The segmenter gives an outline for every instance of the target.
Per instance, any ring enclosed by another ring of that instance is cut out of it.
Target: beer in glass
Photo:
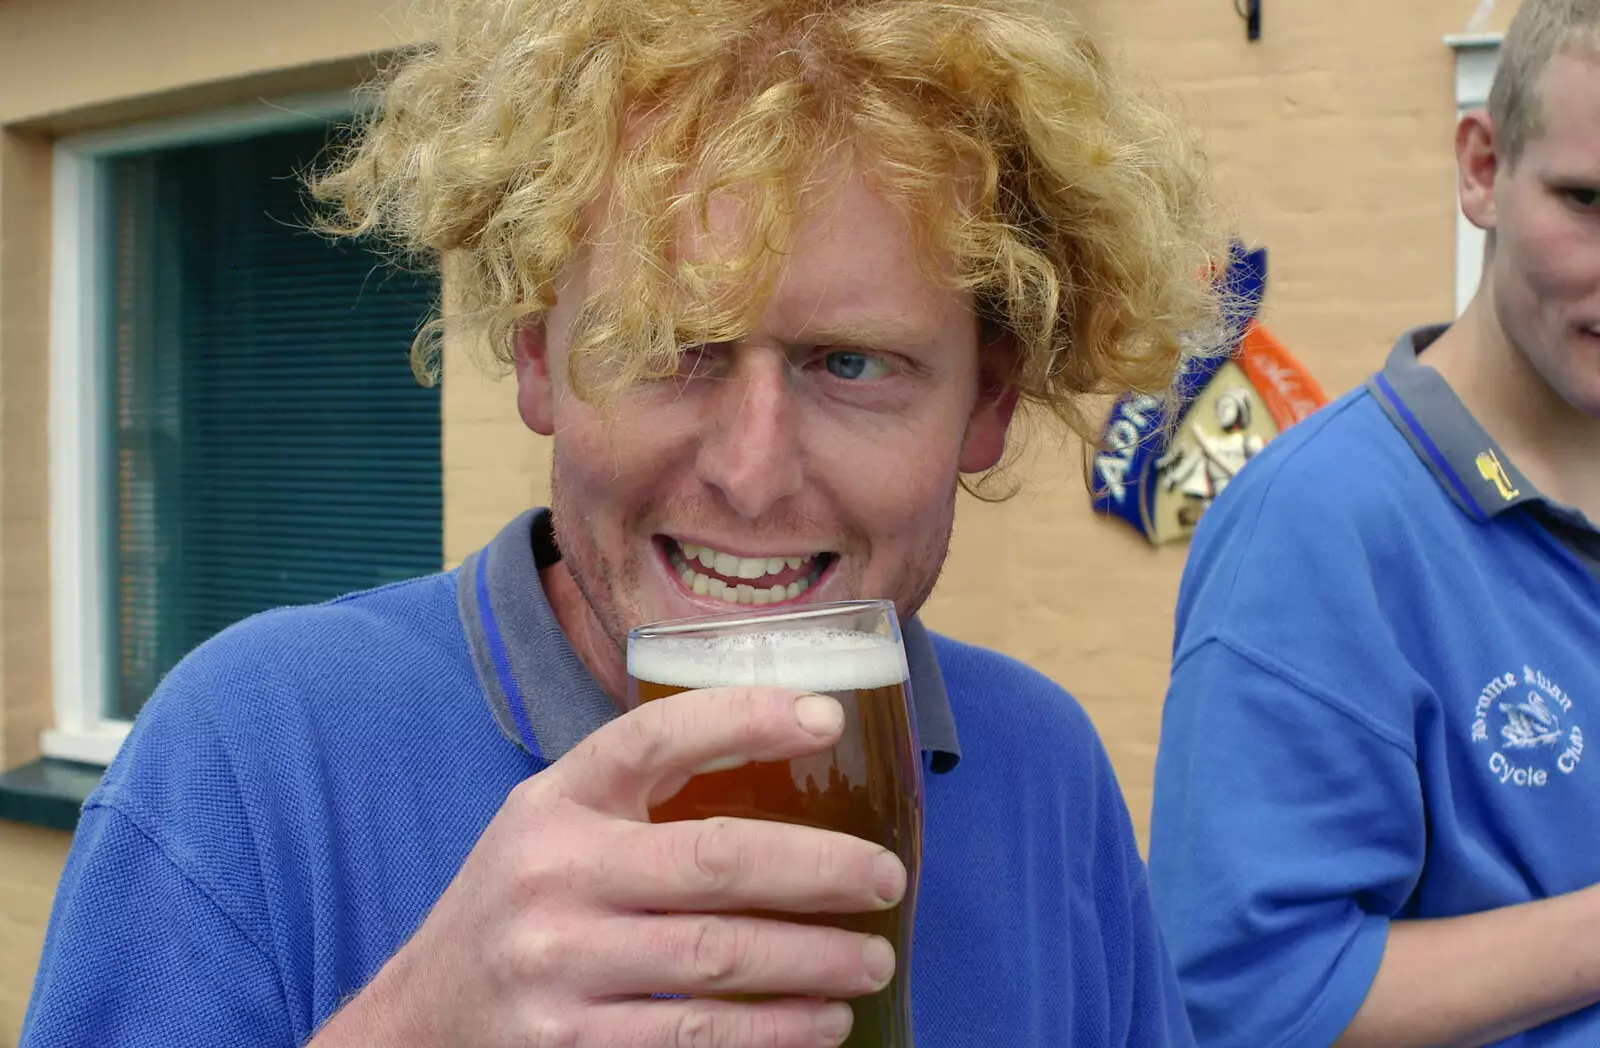
[[[855,601],[679,620],[640,627],[630,633],[628,646],[629,698],[632,706],[685,691],[718,686],[777,686],[827,694],[840,701],[846,718],[841,739],[828,751],[784,762],[759,763],[694,777],[677,795],[651,809],[652,821],[665,822],[723,816],[774,820],[843,832],[880,844],[898,855],[908,871],[907,893],[898,908],[871,914],[809,915],[771,914],[775,919],[835,926],[884,937],[897,951],[895,980],[880,992],[851,1002],[856,1021],[845,1048],[911,1048],[909,985],[910,952],[922,833],[922,788],[920,754],[910,702],[907,662],[892,602]]]

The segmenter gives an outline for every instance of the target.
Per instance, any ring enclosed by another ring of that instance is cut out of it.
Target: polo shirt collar
[[[1451,499],[1474,520],[1488,521],[1523,506],[1544,520],[1569,549],[1600,578],[1600,530],[1580,510],[1552,500],[1537,489],[1470,412],[1439,372],[1418,359],[1449,325],[1433,325],[1410,330],[1396,342],[1382,370],[1368,379],[1368,390]]]
[[[582,662],[561,629],[542,587],[539,569],[559,560],[547,509],[537,509],[518,516],[485,547],[467,558],[457,572],[458,608],[478,676],[495,721],[509,740],[537,759],[552,763],[617,714],[617,708]],[[902,624],[917,731],[929,768],[936,773],[951,770],[960,759],[959,743],[944,681],[928,632],[915,616]]]
[[[1393,347],[1382,371],[1369,379],[1369,387],[1383,409],[1455,503],[1475,519],[1486,520],[1523,505],[1538,504],[1558,518],[1584,518],[1579,511],[1552,501],[1534,486],[1464,405],[1440,373],[1420,361],[1418,356],[1444,332],[1448,325],[1432,325],[1405,333]]]

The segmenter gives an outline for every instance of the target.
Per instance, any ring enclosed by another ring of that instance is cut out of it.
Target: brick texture
[[[53,892],[65,861],[70,835],[57,831],[0,822],[0,1045],[13,1046],[18,1043],[22,1019],[42,946]]]
[[[1443,38],[1464,28],[1475,7],[1471,0],[1311,4],[1266,0],[1263,41],[1250,44],[1228,0],[1126,0],[1085,5],[1085,17],[1151,85],[1179,103],[1203,132],[1223,202],[1243,238],[1270,251],[1265,321],[1335,397],[1363,381],[1404,327],[1450,317],[1454,278],[1453,55]],[[925,614],[935,629],[1021,657],[1075,692],[1096,721],[1122,781],[1142,840],[1147,829],[1152,773],[1183,548],[1151,549],[1123,526],[1093,517],[1082,480],[1083,447],[1046,427],[1022,435],[1027,450],[1015,470],[1024,490],[1001,506],[964,500],[944,577]],[[487,538],[521,503],[516,493],[542,489],[549,451],[516,420],[513,389],[461,379],[454,403],[471,412],[447,438],[447,550],[456,560]],[[532,484],[522,471],[530,463],[540,472]],[[1494,13],[1497,25],[1506,19],[1504,2]]]
[[[37,138],[0,130],[0,767],[12,767],[37,756],[39,736],[50,720],[47,432],[48,364],[46,318],[48,310],[48,268],[40,263],[49,228],[49,143]]]
[[[1406,326],[1450,318],[1454,275],[1454,58],[1443,37],[1466,28],[1475,0],[1321,3],[1264,0],[1263,40],[1252,44],[1228,0],[1126,0],[1086,5],[1087,16],[1134,67],[1149,71],[1156,89],[1178,100],[1203,132],[1223,200],[1244,239],[1270,252],[1263,319],[1335,397],[1360,383]],[[1086,509],[1077,455],[1041,453],[1028,474],[1032,495],[1001,507],[965,506],[946,585],[929,614],[935,624],[1025,658],[1080,697],[1106,740],[1142,838],[1147,830],[1151,778],[1171,642],[1171,612],[1184,557],[1182,548],[1143,549]],[[1011,597],[1000,611],[993,592],[967,611],[984,573],[973,561],[1007,566],[997,582]],[[974,524],[976,518],[995,518],[1011,541],[992,545],[994,523]],[[1503,1],[1492,14],[1499,25],[1516,4]]]
[[[1453,56],[1443,40],[1484,8],[1483,29],[1503,29],[1515,2],[1352,0],[1342,3],[1265,0],[1264,40],[1251,45],[1228,0],[1082,0],[1083,13],[1157,89],[1177,99],[1204,133],[1223,198],[1243,237],[1271,252],[1265,320],[1335,396],[1358,384],[1407,325],[1449,317],[1454,267]],[[1021,495],[997,507],[964,500],[944,580],[925,614],[934,628],[1017,655],[1078,694],[1105,738],[1143,836],[1182,548],[1151,549],[1123,526],[1092,517],[1082,477],[1083,448],[1046,429],[1025,435]],[[67,127],[74,111],[229,78],[343,58],[405,37],[400,23],[378,19],[381,3],[311,7],[303,0],[276,7],[206,0],[171,0],[131,6],[110,0],[8,0],[0,6],[0,123]],[[39,141],[8,132],[0,148],[0,624],[0,760],[25,759],[48,712],[47,624],[43,418],[48,188]],[[488,376],[453,346],[444,374],[445,546],[450,565],[490,537],[513,513],[547,499],[549,443],[528,433],[516,416],[514,383]],[[66,838],[58,834],[0,825],[0,1045],[14,1042]]]

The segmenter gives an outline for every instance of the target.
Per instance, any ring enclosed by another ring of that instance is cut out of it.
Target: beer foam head
[[[629,646],[629,674],[636,679],[673,687],[692,689],[722,686],[776,686],[823,692],[884,687],[904,682],[908,677],[901,647],[891,638],[877,634],[834,629],[796,630],[709,637],[653,637]]]

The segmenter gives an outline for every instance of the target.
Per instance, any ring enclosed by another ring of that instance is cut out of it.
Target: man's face
[[[985,470],[1000,459],[1014,399],[986,392],[971,296],[947,290],[919,267],[906,220],[859,177],[849,177],[831,198],[803,218],[774,293],[744,339],[686,351],[679,377],[637,387],[604,409],[575,397],[567,379],[568,330],[590,289],[603,286],[611,257],[604,245],[587,251],[565,273],[544,324],[523,334],[518,346],[519,403],[524,420],[536,431],[554,433],[553,520],[564,562],[605,634],[619,646],[627,630],[643,622],[733,610],[738,606],[867,598],[892,598],[904,617],[916,612],[931,590],[947,553],[959,473]],[[737,212],[713,205],[710,230],[686,233],[679,250],[690,254],[732,235]]]
[[[1600,417],[1600,56],[1564,52],[1549,63],[1543,83],[1544,131],[1529,141],[1515,168],[1499,167],[1494,183],[1492,224],[1496,245],[1490,262],[1495,310],[1509,338],[1564,401],[1589,416]]]

